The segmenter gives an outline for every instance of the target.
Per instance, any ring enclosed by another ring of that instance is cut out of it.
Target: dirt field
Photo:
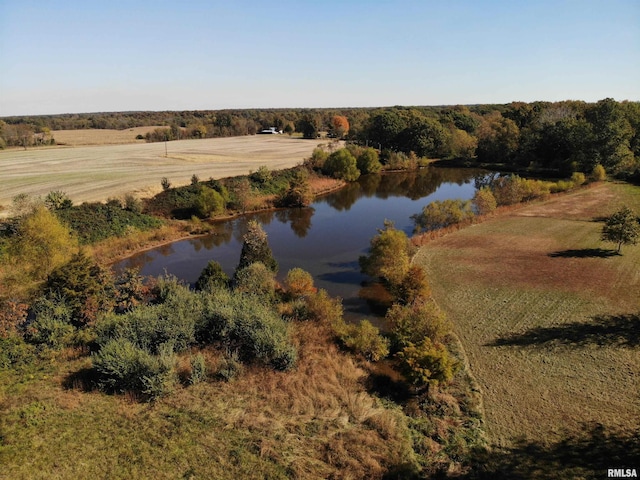
[[[620,256],[609,249],[614,247],[599,240],[602,223],[593,219],[610,214],[625,203],[640,212],[639,187],[610,184],[601,184],[554,200],[530,206],[434,240],[421,249],[415,260],[427,267],[436,299],[452,320],[468,354],[472,369],[483,391],[488,432],[495,445],[510,447],[523,438],[543,446],[580,433],[589,425],[600,423],[607,429],[635,429],[640,423],[640,399],[638,395],[640,372],[640,321],[637,314],[640,309],[640,246],[624,246]]]
[[[52,147],[37,149],[0,151],[0,177],[3,187],[0,193],[0,206],[8,207],[16,194],[25,193],[35,196],[44,195],[53,190],[63,190],[77,203],[88,201],[100,201],[130,193],[143,197],[150,196],[161,190],[160,180],[166,176],[174,186],[187,184],[194,173],[202,179],[217,178],[246,174],[264,165],[272,169],[280,169],[295,166],[308,157],[317,145],[318,141],[297,139],[275,135],[259,135],[214,139],[172,141],[166,143],[167,155],[165,157],[165,143],[137,144],[75,147]]]

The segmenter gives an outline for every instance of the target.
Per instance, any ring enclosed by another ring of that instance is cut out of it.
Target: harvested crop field
[[[157,128],[168,128],[166,127],[144,126],[142,127],[136,127],[122,130],[108,129],[90,129],[68,130],[55,130],[51,132],[52,136],[59,145],[74,146],[97,145],[107,145],[137,143],[145,143],[145,140],[138,140],[135,138],[139,135],[143,136]]]
[[[618,256],[611,245],[600,242],[601,218],[612,213],[625,203],[640,213],[640,188],[627,185],[605,183],[526,207],[431,241],[419,251],[415,260],[427,268],[436,300],[447,311],[466,349],[473,372],[482,388],[488,433],[495,446],[525,452],[541,452],[552,444],[569,448],[572,439],[592,434],[594,424],[609,439],[622,432],[632,436],[640,424],[640,295],[640,246],[626,246]]]
[[[0,205],[8,207],[15,195],[23,193],[35,196],[44,195],[53,190],[63,190],[77,203],[87,201],[100,201],[130,193],[142,197],[151,196],[161,190],[160,180],[166,176],[173,186],[188,184],[194,173],[202,179],[227,177],[246,174],[264,165],[273,170],[296,166],[308,157],[317,145],[316,141],[299,139],[276,135],[262,135],[211,139],[174,141],[165,143],[154,143],[74,147],[74,148],[57,147],[23,150],[0,151],[0,176],[3,186],[0,196]]]

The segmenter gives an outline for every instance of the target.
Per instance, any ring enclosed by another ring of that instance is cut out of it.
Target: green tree
[[[278,268],[277,262],[273,256],[271,249],[268,243],[267,235],[258,222],[254,220],[249,220],[247,227],[247,232],[242,239],[244,240],[239,263],[236,272],[241,270],[255,262],[261,262],[271,271],[276,272]]]
[[[602,230],[601,240],[617,244],[617,252],[619,253],[622,245],[636,245],[640,236],[640,226],[637,217],[628,207],[624,207],[607,218]]]
[[[360,172],[356,166],[357,162],[355,157],[350,153],[348,149],[344,148],[334,152],[328,156],[322,169],[323,173],[330,176],[347,181],[356,181],[360,175]]]
[[[409,270],[410,262],[410,246],[409,241],[406,235],[403,231],[395,229],[393,223],[389,221],[385,221],[384,228],[375,236],[370,240],[370,250],[368,256],[361,256],[359,259],[360,266],[363,272],[369,276],[381,278],[391,285],[399,285],[405,277]]]
[[[223,270],[221,265],[217,261],[211,260],[202,271],[195,285],[196,290],[205,291],[210,291],[221,287],[225,288],[229,286],[230,279]]]
[[[364,149],[357,157],[356,166],[359,171],[363,174],[367,174],[378,173],[382,168],[382,164],[380,163],[378,151],[373,148],[369,147]]]
[[[467,159],[473,158],[475,155],[478,142],[476,137],[475,137],[464,130],[456,128],[452,128],[450,132],[449,139],[448,152],[451,157]]]
[[[494,111],[483,118],[482,122],[476,132],[478,139],[477,154],[479,160],[494,163],[507,163],[511,161],[518,147],[520,134],[518,127],[512,120],[505,118],[498,112]]]
[[[215,190],[204,185],[199,186],[199,193],[195,201],[195,206],[199,216],[205,218],[214,216],[223,212],[225,208],[225,202],[221,194]]]

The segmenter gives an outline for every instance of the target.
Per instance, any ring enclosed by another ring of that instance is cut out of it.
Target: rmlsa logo
[[[637,478],[637,472],[635,468],[633,469],[608,469],[608,478]]]

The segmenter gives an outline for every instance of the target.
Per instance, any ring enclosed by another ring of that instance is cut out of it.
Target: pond
[[[155,276],[167,273],[193,284],[209,261],[214,260],[220,263],[227,274],[232,275],[238,263],[247,222],[253,218],[260,223],[267,234],[274,256],[279,264],[278,278],[282,279],[291,268],[300,267],[313,275],[317,287],[326,289],[331,296],[342,296],[346,319],[376,317],[375,303],[365,299],[373,294],[362,287],[373,280],[360,272],[358,257],[367,253],[370,240],[384,224],[385,219],[393,221],[396,227],[412,235],[414,224],[410,217],[431,201],[457,198],[470,199],[474,194],[476,177],[483,176],[488,172],[480,170],[431,167],[417,171],[366,176],[342,189],[319,198],[308,208],[279,210],[247,215],[216,224],[215,233],[207,236],[179,241],[135,255],[117,264],[115,270],[134,267],[139,268],[141,274]]]

